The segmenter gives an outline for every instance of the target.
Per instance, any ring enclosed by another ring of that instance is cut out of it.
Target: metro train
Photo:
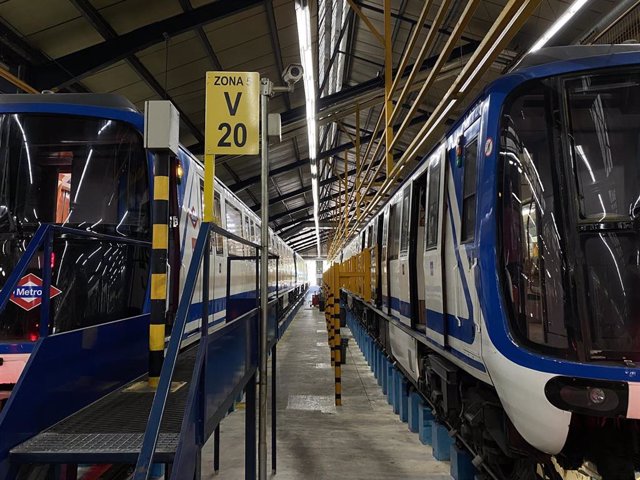
[[[505,478],[536,478],[543,470],[545,478],[560,478],[551,464],[555,462],[565,469],[577,469],[587,461],[596,466],[602,479],[631,480],[640,466],[640,116],[640,46],[636,45],[551,47],[525,57],[515,69],[488,85],[436,146],[428,153],[384,206],[341,251],[335,261],[344,261],[365,248],[372,249],[372,300],[366,301],[347,291],[345,302],[412,382],[434,405],[438,417],[449,424],[488,466]]]
[[[154,180],[152,153],[143,148],[143,115],[125,98],[109,94],[51,94],[23,95],[0,95],[0,290],[16,266],[39,225],[47,222],[67,228],[54,237],[51,257],[52,283],[48,336],[136,316],[149,311],[151,217]],[[167,333],[172,325],[202,219],[203,207],[203,166],[183,147],[171,160],[170,177],[167,307]],[[0,403],[9,396],[42,333],[39,323],[43,252],[35,256],[0,316]],[[257,306],[257,269],[254,250],[214,233],[210,248],[211,281],[208,325],[212,330]],[[303,294],[307,286],[306,263],[270,230],[270,253],[279,257],[269,261],[269,298],[278,297],[280,307],[285,308]],[[220,182],[216,179],[214,210],[217,225],[238,236],[259,244],[261,223],[258,216]],[[199,337],[202,308],[202,287],[196,288],[182,345],[195,342]],[[84,236],[74,236],[74,231],[84,232]]]

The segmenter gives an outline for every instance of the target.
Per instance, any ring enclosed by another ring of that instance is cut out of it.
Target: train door
[[[480,353],[471,347],[475,339],[474,305],[477,298],[473,284],[475,262],[474,255],[476,203],[476,192],[479,121],[475,121],[457,140],[459,147],[457,152],[451,151],[446,173],[447,183],[446,195],[448,207],[444,224],[444,271],[448,273],[445,284],[445,313],[441,325],[445,342],[453,349],[472,357]]]
[[[426,182],[426,199],[425,238],[422,247],[424,249],[423,260],[424,294],[425,302],[425,316],[427,332],[427,336],[440,345],[446,345],[445,298],[445,271],[443,235],[447,206],[445,201],[446,195],[446,148],[437,150],[429,159],[428,164]]]
[[[372,262],[375,260],[374,272],[373,273],[375,279],[372,283],[372,293],[374,293],[375,305],[379,308],[382,304],[382,243],[384,219],[384,210],[377,218],[374,223],[374,236],[375,254],[372,258]]]
[[[382,216],[382,226],[381,253],[381,274],[380,278],[381,282],[381,306],[384,313],[389,313],[390,298],[389,287],[390,286],[389,275],[388,254],[387,250],[388,246],[389,208],[386,207]]]
[[[412,327],[424,333],[426,328],[425,321],[425,294],[424,271],[423,267],[425,226],[425,207],[427,172],[418,179],[414,181],[412,187],[410,232],[409,257],[411,260],[408,265],[410,290]]]
[[[401,202],[398,206],[402,210],[397,213],[400,218],[398,236],[399,234],[398,264],[396,274],[397,282],[392,283],[395,292],[393,296],[397,300],[395,309],[401,322],[410,327],[412,323],[410,285],[409,262],[410,227],[411,185],[409,185],[403,190]]]
[[[389,303],[388,314],[396,318],[400,317],[399,296],[399,274],[400,268],[399,264],[400,242],[401,201],[401,197],[397,197],[391,201],[389,209],[388,232],[387,257],[388,269],[388,283]]]

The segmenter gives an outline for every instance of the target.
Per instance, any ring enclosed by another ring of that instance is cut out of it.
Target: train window
[[[475,233],[476,213],[476,191],[477,165],[478,139],[476,138],[470,142],[465,146],[464,159],[462,219],[462,224],[461,243],[473,241]]]
[[[239,209],[232,205],[231,203],[227,202],[226,205],[226,216],[227,224],[226,228],[229,232],[242,237],[242,215]],[[243,256],[243,245],[230,239],[228,242],[229,247],[228,248],[230,255]]]
[[[222,224],[221,203],[220,195],[218,192],[214,192],[214,223],[215,223],[224,228],[224,225]],[[214,239],[216,247],[216,255],[223,255],[224,251],[224,237],[218,234],[214,234]]]
[[[565,313],[566,299],[563,277],[566,267],[562,257],[562,216],[556,208],[561,203],[554,187],[555,168],[559,163],[554,152],[554,138],[549,126],[553,124],[552,93],[539,81],[516,92],[507,100],[503,112],[500,142],[501,182],[499,202],[501,206],[501,232],[499,236],[501,247],[503,290],[510,314],[512,329],[516,337],[528,345],[546,351],[562,350],[561,356],[569,348],[568,329]]]
[[[440,203],[440,172],[441,156],[439,153],[431,159],[429,166],[427,205],[426,245],[427,249],[435,248],[438,243],[438,238]]]
[[[53,236],[53,285],[63,292],[51,300],[52,331],[56,333],[112,321],[142,313],[147,287],[150,249],[143,241],[150,241],[150,195],[147,157],[139,133],[128,124],[106,119],[38,114],[2,114],[0,119],[0,243],[3,252],[0,256],[0,288],[12,272],[40,223],[58,223],[67,227],[129,238],[131,243],[108,242],[69,233]],[[10,302],[0,317],[0,341],[37,340],[40,307],[27,311]],[[42,270],[37,259],[26,272],[42,277]]]
[[[640,330],[638,326],[640,311],[637,300],[640,289],[640,253],[638,237],[638,220],[640,216],[640,141],[640,70],[633,68],[610,73],[585,75],[564,83],[569,123],[568,129],[573,151],[573,162],[563,162],[573,170],[570,174],[577,190],[577,206],[569,215],[578,221],[579,228],[569,231],[579,238],[573,241],[581,250],[578,261],[583,271],[581,296],[586,314],[592,318],[581,325],[589,326],[590,352],[609,360],[640,359]]]
[[[367,246],[368,248],[372,248],[373,244],[373,227],[374,226],[370,225],[367,230]]]
[[[406,187],[403,193],[402,206],[402,211],[401,236],[400,254],[404,256],[408,253],[409,243],[409,236],[410,214],[410,187]]]
[[[389,253],[388,256],[389,260],[393,260],[398,259],[400,242],[399,243],[400,225],[400,220],[399,203],[395,203],[390,207],[389,226],[389,244],[388,249]]]

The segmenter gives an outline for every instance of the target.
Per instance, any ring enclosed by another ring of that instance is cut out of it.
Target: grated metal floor
[[[97,463],[107,460],[116,463],[135,463],[140,450],[154,394],[150,391],[127,391],[123,388],[108,395],[11,450],[11,460],[20,463]],[[174,374],[173,382],[186,382],[181,387],[169,395],[158,441],[156,461],[161,462],[171,461],[177,448],[181,424],[189,389],[197,348],[191,348],[179,357]]]

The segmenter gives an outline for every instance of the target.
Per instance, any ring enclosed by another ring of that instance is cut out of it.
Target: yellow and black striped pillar
[[[154,159],[154,174],[153,223],[151,264],[151,282],[150,303],[151,308],[149,338],[149,385],[157,388],[163,361],[164,353],[167,286],[167,265],[169,209],[169,154],[157,153]]]
[[[341,266],[336,266],[333,276],[333,291],[334,295],[333,299],[332,318],[334,327],[333,338],[334,363],[335,375],[335,406],[341,406],[341,345],[340,322],[340,295],[339,291],[340,285],[340,270]]]
[[[335,297],[333,291],[333,267],[329,276],[329,287],[328,292],[327,304],[325,308],[325,312],[327,324],[328,334],[328,342],[330,347],[331,355],[331,366],[334,366],[335,357],[334,344],[334,336],[333,313],[333,306]]]

